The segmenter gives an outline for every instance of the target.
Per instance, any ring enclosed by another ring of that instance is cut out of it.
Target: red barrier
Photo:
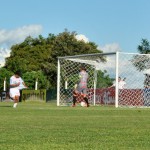
[[[123,105],[136,106],[143,106],[144,98],[143,90],[141,89],[122,89],[124,90],[120,90],[119,93],[119,105]]]
[[[118,103],[119,105],[128,106],[143,106],[144,100],[143,89],[120,89],[119,92]],[[95,100],[96,104],[105,104],[114,105],[115,103],[115,88],[102,88],[100,89],[96,89],[95,92]],[[94,89],[88,89],[88,98],[90,103],[93,103],[94,95]],[[83,98],[80,94],[77,98],[78,103],[79,102],[83,101]]]
[[[95,92],[95,100],[96,104],[115,104],[115,90],[116,89],[112,88],[107,89],[109,88],[103,88],[101,89],[96,89]],[[93,103],[94,95],[94,89],[88,89],[88,98],[90,103]],[[83,101],[83,98],[80,93],[77,97],[77,101],[79,102]]]

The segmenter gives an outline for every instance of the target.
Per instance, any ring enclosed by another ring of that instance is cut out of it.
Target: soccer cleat
[[[73,104],[72,107],[76,107],[77,106]]]
[[[14,103],[13,108],[16,108],[17,107],[17,103]]]
[[[88,105],[87,103],[87,107],[90,107],[89,103]]]

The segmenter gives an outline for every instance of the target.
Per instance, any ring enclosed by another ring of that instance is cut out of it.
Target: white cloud
[[[103,51],[104,53],[111,52],[115,52],[119,51],[120,53],[121,49],[119,45],[120,44],[114,43],[110,43],[112,44],[107,44],[103,46],[99,46],[98,49]]]
[[[11,30],[1,29],[0,30],[0,44],[2,45],[11,46],[13,44],[21,42],[28,36],[30,35],[33,36],[39,35],[42,31],[42,26],[40,25],[30,25],[26,26],[20,27],[19,28]]]
[[[0,57],[9,57],[10,55],[10,49],[4,48],[0,48]]]
[[[5,62],[5,58],[10,56],[10,49],[6,48],[0,48],[0,66],[4,66]]]
[[[90,42],[89,41],[89,40],[86,36],[82,34],[79,34],[74,37],[79,41],[84,41],[86,43]]]
[[[107,70],[107,74],[108,73],[110,77],[115,78],[116,62],[115,55],[106,55],[107,57],[106,56],[107,61],[104,65],[98,64],[96,65],[98,66],[96,66],[98,70],[100,70],[98,69],[105,71],[103,70]],[[120,53],[121,49],[119,45],[120,44],[114,43],[110,43],[112,44],[107,44],[103,46],[98,46],[98,49],[103,51],[103,53],[117,52],[118,50]]]
[[[14,44],[16,44],[22,42],[27,36],[31,36],[34,37],[42,33],[42,26],[40,25],[30,25],[26,26],[23,26],[15,29],[9,30],[4,29],[0,29],[0,62],[1,66],[3,66],[5,61],[5,58],[8,57],[9,57],[10,53],[10,47]]]

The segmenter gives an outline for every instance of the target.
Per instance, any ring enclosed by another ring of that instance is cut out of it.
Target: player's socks
[[[76,98],[77,97],[73,96],[73,106],[75,106],[76,102]]]
[[[17,107],[17,103],[14,103],[13,108],[16,108]]]
[[[87,107],[89,107],[89,103],[87,97],[84,97],[85,102],[87,103]]]

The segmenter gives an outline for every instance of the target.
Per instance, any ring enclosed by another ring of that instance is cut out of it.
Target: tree
[[[107,73],[106,69],[105,71],[104,69],[104,72],[103,72],[99,70],[98,72],[97,70],[97,88],[106,88],[110,86],[111,85],[112,85],[114,79],[111,79]]]
[[[29,89],[34,89],[35,87],[35,81],[38,80],[38,88],[41,89],[46,89],[44,88],[48,89],[49,85],[49,83],[47,79],[46,80],[46,75],[45,77],[42,71],[30,71],[32,72],[28,72],[24,73],[23,77],[22,77],[24,80]]]
[[[149,68],[150,61],[150,57],[145,55],[135,55],[131,61],[135,67],[136,67],[138,71],[142,71]],[[138,48],[137,48],[140,53],[143,54],[150,54],[150,45],[147,39],[142,39],[141,44],[142,45],[138,45]]]
[[[1,82],[0,87],[0,91],[3,91],[4,86],[3,88],[4,84],[3,85],[5,78],[6,80],[6,89],[8,92],[9,88],[9,84],[10,80],[9,82],[11,76],[13,75],[13,72],[9,71],[5,68],[0,68],[0,84]]]
[[[44,39],[40,34],[39,37],[34,39],[31,37],[30,36],[25,39],[24,42],[12,46],[11,49],[10,57],[6,58],[6,65],[5,65],[8,70],[10,70],[15,71],[19,69],[23,71],[21,72],[36,71],[37,71],[41,69],[42,63],[48,60],[51,52],[50,44],[47,44],[46,39]]]
[[[98,46],[93,42],[86,43],[83,41],[79,41],[74,37],[78,34],[75,32],[70,32],[66,29],[65,31],[57,35],[51,34],[49,34],[47,38],[45,38],[40,35],[36,38],[32,38],[31,36],[27,37],[22,43],[18,44],[12,46],[11,49],[10,57],[6,58],[6,61],[5,68],[11,71],[15,71],[19,69],[22,70],[23,74],[27,72],[38,71],[42,71],[44,76],[45,76],[49,83],[49,88],[56,87],[57,82],[57,60],[58,56],[66,56],[83,54],[96,53],[101,53],[103,52],[97,49]]]
[[[43,65],[43,69],[45,73],[46,75],[47,73],[48,80],[52,82],[55,87],[56,87],[57,73],[57,62],[58,56],[67,56],[83,54],[97,53],[101,53],[103,52],[97,49],[97,45],[93,42],[86,43],[83,41],[79,41],[74,37],[77,35],[76,32],[70,32],[66,30],[62,33],[61,33],[54,37],[54,36],[51,37],[52,41],[52,46],[53,44],[51,51],[51,56],[47,63],[44,63]]]
[[[138,45],[138,51],[142,54],[149,54],[150,52],[150,44],[148,40],[146,39],[142,39],[141,44],[142,45]]]

